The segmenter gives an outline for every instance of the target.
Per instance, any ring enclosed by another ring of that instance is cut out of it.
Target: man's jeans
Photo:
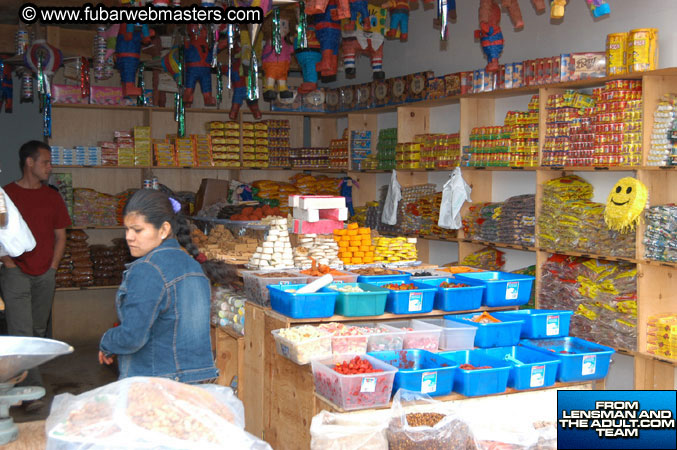
[[[9,336],[47,337],[49,317],[50,318],[55,288],[55,269],[50,269],[40,276],[34,276],[23,273],[20,268],[9,268],[3,265],[0,271],[0,284],[6,306],[7,331]],[[26,379],[21,384],[27,386],[43,386],[42,378],[37,367],[30,370]]]

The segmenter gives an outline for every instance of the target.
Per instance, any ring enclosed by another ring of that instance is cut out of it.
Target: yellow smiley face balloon
[[[647,204],[648,198],[648,191],[645,185],[635,178],[627,177],[619,180],[613,188],[608,197],[606,205],[604,217],[607,225],[610,229],[622,232],[626,232],[634,230],[636,224],[639,222],[640,216]]]

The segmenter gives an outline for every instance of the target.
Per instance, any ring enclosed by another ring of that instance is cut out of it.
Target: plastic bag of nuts
[[[450,410],[445,410],[440,402],[436,401],[424,394],[400,389],[395,395],[392,408],[393,416],[386,431],[387,438],[390,450],[433,450],[452,449],[474,450],[478,447],[472,432],[466,423],[460,419]],[[417,404],[415,411],[405,413],[405,406]],[[420,408],[421,404],[428,406]]]

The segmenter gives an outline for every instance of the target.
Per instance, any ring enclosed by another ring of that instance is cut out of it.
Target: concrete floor
[[[98,345],[94,344],[74,346],[75,351],[71,354],[58,357],[40,366],[41,373],[45,384],[46,394],[42,399],[46,403],[45,407],[31,413],[26,413],[21,406],[10,408],[10,414],[16,423],[26,422],[46,419],[49,414],[52,400],[54,396],[64,393],[71,393],[75,395],[88,391],[100,386],[116,381],[118,376],[116,365],[110,366],[101,366],[98,361]]]

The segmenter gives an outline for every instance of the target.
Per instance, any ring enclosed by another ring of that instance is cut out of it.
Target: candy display
[[[470,450],[478,448],[470,428],[462,421],[454,417],[434,412],[413,412],[391,419],[386,432],[388,443],[388,448],[392,450],[439,449],[457,448]]]
[[[580,177],[574,176],[568,176],[550,180],[545,184],[543,192],[543,203],[539,218],[539,224],[540,230],[539,241],[541,248],[564,251],[579,251],[631,258],[635,257],[635,233],[625,233],[609,230],[604,221],[604,204],[589,201],[592,196],[592,186]]]
[[[361,327],[347,325],[342,323],[333,322],[329,323],[324,323],[318,326],[322,330],[326,331],[332,335],[332,352],[336,355],[352,353],[355,354],[364,354],[367,350],[368,333]]]
[[[254,269],[264,269],[269,268],[280,269],[293,267],[294,263],[291,244],[289,240],[289,233],[286,219],[282,218],[276,218],[271,221],[271,225],[263,242],[256,250],[249,261],[248,266]]]
[[[400,275],[401,272],[394,270],[377,267],[370,267],[366,268],[354,269],[350,272],[365,276],[370,276],[393,275]]]
[[[265,168],[269,166],[269,135],[268,124],[266,121],[256,122],[244,122],[241,124],[242,128],[242,160],[244,167]]]
[[[331,273],[333,268],[339,268],[343,265],[339,255],[339,245],[332,236],[314,235],[298,235],[298,244],[294,249],[294,263],[297,268],[310,269],[301,273],[316,276],[320,276],[325,273]]]
[[[574,310],[570,326],[570,335],[616,348],[622,348],[632,350],[636,349],[637,335],[637,269],[633,264],[552,255],[542,267],[542,276],[539,300],[539,307],[544,309],[567,310]]]
[[[464,258],[460,263],[460,265],[473,267],[491,271],[500,271],[505,263],[504,253],[494,248],[486,247],[478,251],[472,253]]]
[[[300,169],[305,168],[311,169],[312,168],[330,168],[330,148],[311,147],[306,148],[290,148],[290,157],[291,167]]]
[[[356,293],[365,292],[363,289],[356,285],[333,285],[328,287],[330,289],[345,293]]]
[[[362,227],[361,229],[357,223],[349,223],[346,229],[342,229],[334,230],[334,238],[338,245],[339,249],[339,257],[344,264],[349,265],[370,264],[375,261],[375,247],[372,243],[371,234],[371,229]]]
[[[118,225],[118,219],[116,213],[119,199],[115,196],[98,192],[92,189],[78,188],[73,188],[73,215],[72,217],[74,226],[113,226]]]
[[[654,124],[651,136],[651,147],[647,159],[647,165],[652,166],[664,166],[677,165],[677,147],[675,143],[677,140],[677,133],[672,132],[677,128],[675,125],[677,116],[676,106],[677,104],[677,94],[666,94],[663,95],[654,112]]]
[[[365,165],[365,161],[369,158],[372,153],[372,138],[371,131],[365,130],[352,130],[350,138],[351,158],[353,170],[363,170],[368,168]],[[376,170],[379,167],[368,167]]]
[[[348,169],[348,139],[333,139],[330,143],[330,157],[329,162],[331,168]]]
[[[337,372],[344,375],[351,375],[367,373],[378,373],[384,371],[380,369],[375,369],[369,361],[365,359],[361,359],[359,355],[348,361],[344,361],[340,363],[337,363],[333,369]]]
[[[115,286],[120,284],[122,280],[122,275],[126,268],[126,264],[133,260],[126,242],[123,238],[113,239],[113,246],[93,245],[90,246],[90,258],[92,263],[93,275],[94,279],[92,283],[96,286]]]
[[[650,316],[647,321],[647,352],[653,354],[671,359],[677,359],[677,315],[673,314],[660,314],[658,315]]]
[[[406,143],[397,143],[395,152],[396,168],[399,170],[404,169],[417,169],[421,168],[421,143],[411,142]]]
[[[244,305],[247,298],[240,294],[235,293],[233,290],[225,287],[220,286],[212,289],[212,306],[211,323],[216,326],[233,329],[237,333],[244,334]]]
[[[643,240],[645,248],[645,259],[670,262],[677,262],[677,206],[673,205],[663,205],[649,208],[645,214],[646,224],[646,228]]]
[[[204,255],[209,259],[224,261],[233,264],[241,265],[249,262],[256,251],[258,247],[262,245],[261,232],[252,230],[248,230],[242,235],[235,237],[231,231],[227,229],[224,225],[218,224],[211,229],[207,236],[201,231],[195,228],[191,233],[192,241]]]
[[[290,142],[290,125],[289,120],[268,120],[268,129],[269,161],[270,167],[290,167],[291,163],[289,158]]]
[[[393,290],[401,291],[406,290],[413,290],[418,289],[416,285],[412,283],[406,283],[400,284],[394,283],[390,283],[388,284],[382,285],[382,287]]]
[[[383,262],[416,261],[417,259],[416,238],[407,238],[399,237],[395,238],[383,237],[374,238],[375,251],[374,262]]]
[[[241,167],[240,154],[240,144],[241,132],[239,123],[233,121],[223,122],[213,121],[206,124],[211,143],[212,158],[214,166],[227,167]]]
[[[498,224],[498,242],[530,246],[535,245],[535,195],[531,194],[526,194],[508,198],[501,207],[500,220]]]
[[[633,29],[628,33],[627,44],[627,55],[626,60],[628,73],[639,72],[656,69],[658,57],[658,29],[654,28]]]
[[[311,359],[321,358],[331,356],[332,352],[331,334],[317,327],[306,325],[301,326],[285,328],[273,331],[278,349],[278,353],[283,354],[301,365],[309,363]]]
[[[494,126],[492,127],[479,127],[471,129],[470,138],[470,147],[464,148],[462,165],[469,166],[508,166],[510,161],[510,131],[508,127],[504,126]]]
[[[395,169],[396,165],[397,128],[380,129],[379,132],[377,147],[377,152],[378,164],[376,168],[380,170],[390,170]]]
[[[279,207],[272,208],[266,204],[261,207],[253,207],[251,206],[245,207],[238,213],[234,214],[230,216],[230,220],[237,221],[259,221],[264,218],[272,216],[280,216],[280,212]]]
[[[538,165],[538,139],[539,135],[538,116],[539,105],[538,100],[538,96],[534,95],[529,103],[527,112],[515,111],[509,111],[506,115],[504,123],[510,133],[509,152],[509,165],[512,167],[533,167]]]

